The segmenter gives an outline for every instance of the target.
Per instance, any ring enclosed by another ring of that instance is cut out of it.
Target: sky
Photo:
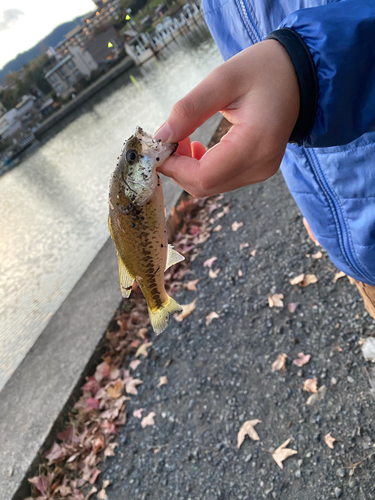
[[[18,54],[30,48],[52,31],[57,26],[95,9],[95,5],[92,0],[65,0],[58,2],[51,0],[0,0],[0,69]]]

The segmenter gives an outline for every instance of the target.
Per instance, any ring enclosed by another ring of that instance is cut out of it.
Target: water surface
[[[124,140],[131,135],[136,125],[140,125],[147,131],[153,132],[167,116],[173,104],[193,87],[222,61],[214,42],[208,39],[196,46],[175,44],[164,51],[164,58],[151,62],[141,70],[134,68],[124,74],[66,119],[41,148],[17,167],[0,178],[0,389],[27,353],[49,320],[88,266],[108,237],[107,220],[108,209],[107,200],[109,178]],[[130,73],[136,78],[137,86],[130,81]]]

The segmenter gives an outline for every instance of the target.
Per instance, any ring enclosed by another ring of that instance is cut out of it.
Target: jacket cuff
[[[290,137],[289,142],[301,145],[303,139],[313,127],[317,110],[319,90],[316,69],[312,56],[306,44],[297,32],[290,28],[282,28],[270,33],[266,39],[275,39],[285,48],[294,66],[298,81],[300,93],[300,112],[295,126]]]

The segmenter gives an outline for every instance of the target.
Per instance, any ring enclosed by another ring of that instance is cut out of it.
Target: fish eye
[[[138,159],[138,154],[136,150],[132,149],[131,149],[126,152],[126,160],[130,163],[132,163]]]

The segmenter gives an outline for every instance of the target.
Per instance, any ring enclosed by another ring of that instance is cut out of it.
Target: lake
[[[194,41],[185,39],[166,48],[158,60],[150,61],[140,69],[134,67],[122,75],[51,131],[49,139],[32,155],[28,157],[18,166],[0,178],[0,390],[32,346],[49,320],[86,269],[108,237],[107,221],[108,209],[107,199],[109,179],[124,140],[132,134],[137,124],[152,133],[166,119],[173,104],[223,61],[212,39],[200,32]]]

